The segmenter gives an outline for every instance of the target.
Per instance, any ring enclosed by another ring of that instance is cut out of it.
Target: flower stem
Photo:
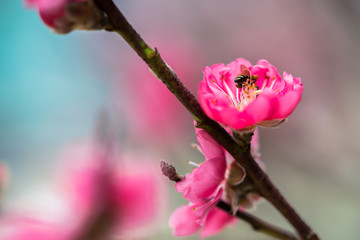
[[[148,65],[151,70],[167,87],[178,99],[191,114],[197,122],[197,127],[202,128],[207,132],[233,156],[236,161],[244,167],[247,173],[252,179],[257,188],[262,195],[279,210],[279,211],[292,225],[296,230],[302,240],[321,240],[298,214],[286,200],[275,186],[270,180],[266,173],[260,168],[252,157],[249,151],[244,151],[230,135],[216,122],[206,116],[197,100],[183,84],[172,69],[165,63],[156,49],[154,50],[148,46],[144,40],[140,36],[133,28],[113,2],[112,0],[94,0],[98,6],[108,17],[112,27],[109,31],[114,31],[121,35],[124,39],[144,61]]]

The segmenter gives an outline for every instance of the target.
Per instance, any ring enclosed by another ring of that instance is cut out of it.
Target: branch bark
[[[144,61],[152,71],[167,87],[178,99],[191,114],[197,122],[197,127],[204,129],[233,156],[236,161],[244,167],[247,173],[251,178],[259,191],[266,199],[276,207],[279,211],[291,224],[296,230],[302,240],[321,240],[286,200],[275,186],[270,180],[268,176],[256,163],[248,151],[244,151],[230,135],[216,122],[206,116],[197,100],[182,83],[172,69],[165,63],[156,49],[154,50],[148,46],[144,40],[140,36],[133,28],[113,2],[112,0],[94,0],[98,6],[108,17],[112,27],[109,31],[114,31],[121,35],[124,39]]]

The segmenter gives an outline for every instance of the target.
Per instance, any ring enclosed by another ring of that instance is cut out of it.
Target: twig
[[[174,72],[162,59],[157,51],[150,48],[140,36],[132,27],[117,7],[112,0],[94,0],[98,7],[104,11],[113,27],[111,30],[116,32],[122,36],[125,40],[144,61],[152,71],[167,87],[178,99],[192,115],[197,122],[197,127],[204,129],[207,132],[233,156],[236,161],[244,167],[247,173],[251,178],[261,194],[278,209],[281,213],[292,225],[297,231],[302,240],[321,240],[314,232],[301,218],[297,213],[285,199],[266,174],[257,164],[248,151],[244,151],[226,131],[217,123],[206,116],[197,100],[182,83]]]
[[[298,238],[293,234],[278,227],[266,222],[265,221],[246,212],[241,211],[237,211],[235,216],[243,220],[252,226],[253,230],[256,231],[269,235],[282,240],[298,240]],[[231,206],[221,200],[216,206],[226,212],[230,214],[232,214]]]
[[[254,230],[274,237],[283,240],[299,240],[295,235],[280,228],[264,221],[246,212],[241,211],[237,211],[235,215],[238,218],[243,220],[252,226]],[[178,175],[174,166],[162,160],[160,163],[160,167],[162,172],[164,176],[168,177],[169,180],[176,182],[180,182],[182,179],[182,177]],[[225,203],[224,201],[220,201],[216,206],[226,212],[232,215],[232,210],[229,204]]]

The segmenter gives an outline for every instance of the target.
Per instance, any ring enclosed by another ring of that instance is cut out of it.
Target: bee
[[[235,83],[237,88],[241,88],[243,87],[245,83],[248,83],[250,85],[251,85],[255,84],[258,78],[258,75],[251,75],[251,74],[248,68],[243,65],[241,65],[240,68],[240,73],[234,80]],[[255,87],[258,89],[258,86]]]
[[[242,88],[244,83],[249,82],[250,80],[250,76],[249,76],[245,74],[240,74],[235,78],[234,82],[236,83],[236,87],[238,88]]]

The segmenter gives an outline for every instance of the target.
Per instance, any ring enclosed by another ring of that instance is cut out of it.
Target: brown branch
[[[261,219],[254,216],[246,212],[241,211],[237,211],[235,215],[237,218],[241,219],[249,224],[253,229],[255,231],[261,232],[270,236],[283,240],[298,240],[298,238],[293,234],[273,225],[266,222]],[[169,180],[176,182],[181,182],[182,178],[176,171],[175,167],[168,163],[162,160],[160,163],[160,168],[164,176],[168,177]],[[223,201],[221,201],[215,206],[232,215],[233,213],[230,205]]]
[[[111,30],[116,32],[122,36],[125,40],[145,62],[156,76],[160,79],[185,107],[192,115],[197,122],[197,126],[204,129],[207,132],[233,156],[236,161],[244,167],[247,173],[251,178],[261,194],[278,209],[281,213],[293,226],[297,231],[302,240],[321,240],[306,223],[301,218],[286,200],[275,186],[270,180],[266,173],[261,170],[248,151],[244,151],[228,133],[217,123],[206,116],[195,97],[185,87],[174,72],[162,59],[157,51],[150,48],[140,36],[132,27],[113,2],[112,0],[94,0],[98,7],[104,11],[113,27]]]
[[[243,220],[249,224],[250,224],[254,231],[257,231],[282,240],[298,240],[298,238],[293,234],[278,227],[266,222],[265,221],[246,212],[241,211],[237,211],[235,215],[238,218]],[[216,206],[226,212],[232,215],[232,211],[230,205],[222,201],[220,201]]]

